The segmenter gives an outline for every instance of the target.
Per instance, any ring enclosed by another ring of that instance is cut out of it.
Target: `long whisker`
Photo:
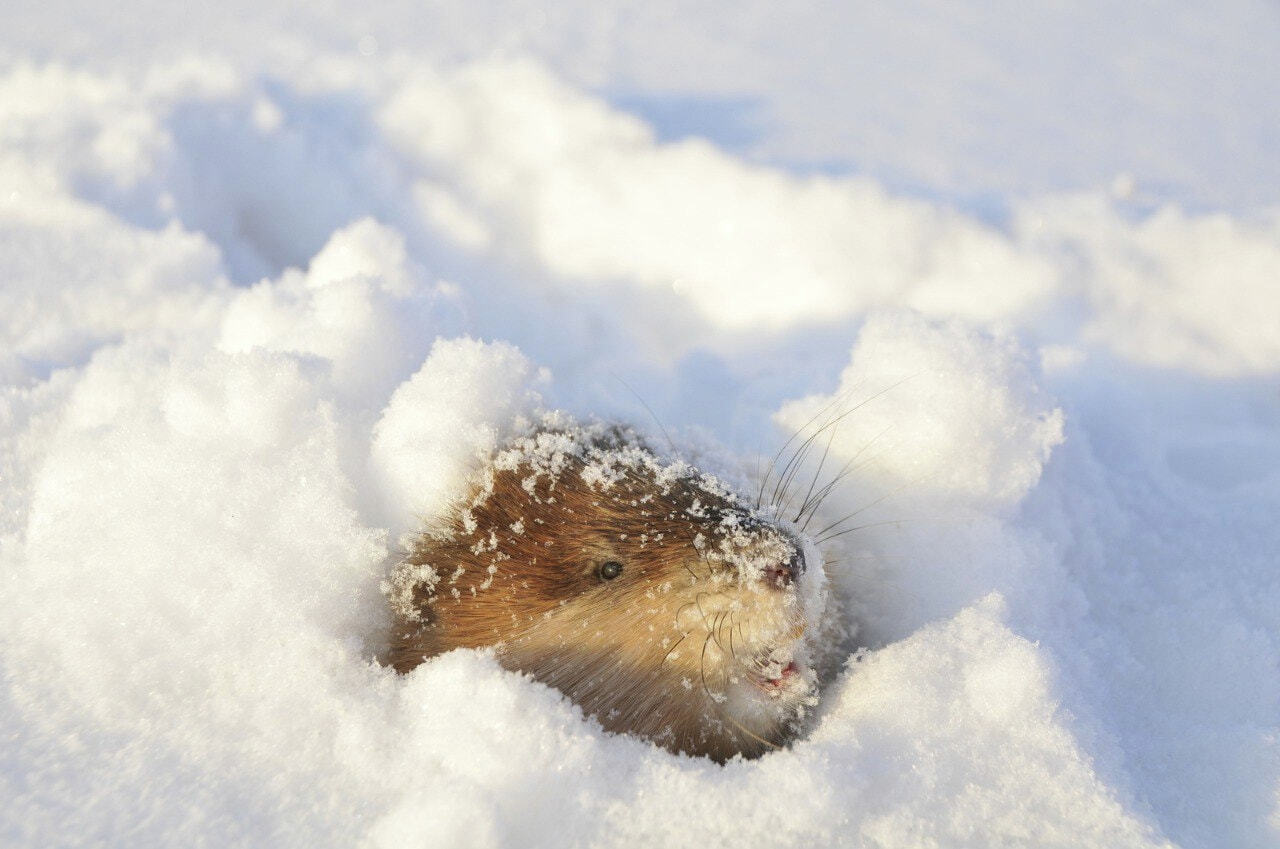
[[[675,445],[668,432],[656,414],[650,406],[637,391],[618,375],[615,372],[613,375],[639,402],[643,406],[655,423],[666,440],[673,454],[678,452]]]
[[[860,468],[863,464],[855,465],[858,458],[878,440],[894,426],[889,425],[861,447],[852,455],[835,475],[813,496],[803,504],[797,516],[796,522],[806,511],[810,514],[802,526],[802,530],[807,529],[808,524],[824,501],[845,477]]]
[[[815,533],[815,537],[822,538],[824,534],[836,528],[853,517],[875,506],[889,498],[901,492],[908,484],[903,484],[848,514],[842,518]]]
[[[761,506],[764,491],[778,461],[789,445],[815,421],[843,398],[853,391],[853,386],[849,391],[836,396],[820,409],[785,441],[769,464],[764,476],[759,482],[755,505],[758,510]]]
[[[792,496],[790,488],[795,476],[803,466],[813,446],[815,438],[829,425],[825,425],[803,443],[796,451],[785,467],[772,495],[772,503],[779,506],[779,513],[785,513]]]
[[[866,524],[845,529],[822,538],[817,541],[821,544],[849,533],[874,527],[890,525],[898,525],[910,520],[902,519],[898,519]]]
[[[834,426],[853,413],[916,376],[913,374],[900,380],[869,396],[825,423],[811,434],[792,455],[784,467],[779,480],[772,493],[772,499],[776,504],[780,493],[785,492],[787,486],[810,449],[812,442],[825,430]],[[830,403],[806,423],[803,428],[784,444],[784,448],[820,415],[830,408]],[[852,388],[844,394],[844,397],[853,392]]]
[[[785,493],[791,479],[802,464],[815,439],[828,429],[832,427],[856,408],[855,407],[826,422],[807,437],[797,448],[784,466],[777,483],[772,491],[771,498],[774,503],[778,501],[781,493]]]
[[[820,461],[815,471],[808,489],[797,514],[791,521],[797,523],[806,510],[812,495],[815,487],[829,454],[833,441],[838,429],[837,427],[832,427]]]

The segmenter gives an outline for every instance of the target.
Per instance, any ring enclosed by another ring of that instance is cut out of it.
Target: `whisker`
[[[781,743],[762,737],[744,726],[725,711],[710,690],[706,678],[706,651],[711,638],[710,633],[704,642],[700,667],[700,676],[704,692],[707,696],[713,711],[723,720],[727,722],[752,739],[772,749],[782,749]]]
[[[730,610],[725,617],[725,624],[720,627],[724,628],[727,624],[727,628],[729,647],[728,654],[731,665],[742,669],[746,669],[745,665],[737,653],[736,647],[734,643],[734,631],[737,626],[736,618]]]
[[[808,436],[794,452],[784,467],[771,496],[773,502],[777,503],[780,493],[785,492],[790,480],[798,469],[811,448],[813,442],[822,432],[836,424],[847,415],[852,412],[855,407],[826,422],[820,427]]]
[[[684,609],[691,607],[696,606],[697,602],[695,601],[686,603],[678,608],[675,615],[676,619],[676,625],[679,630],[680,626],[679,619]]]
[[[734,663],[742,665],[736,653],[733,640],[734,622],[730,621],[729,638],[729,654]]]
[[[681,637],[666,654],[660,664],[660,666],[665,664],[683,641],[688,637],[690,632],[684,632]]]
[[[776,504],[780,493],[785,492],[789,482],[788,472],[793,479],[796,469],[792,467],[801,462],[811,448],[811,443],[825,430],[835,426],[845,418],[875,400],[915,377],[914,374],[900,380],[869,396],[826,422],[811,434],[793,454],[785,466],[779,480],[775,486],[771,497]],[[802,432],[814,421],[831,407],[834,400],[816,414],[785,443],[779,454]],[[852,387],[840,397],[846,397],[857,387]],[[774,468],[771,463],[770,471]]]
[[[727,615],[727,611],[723,611],[715,615],[711,628],[711,631],[716,645],[720,650],[722,654],[726,653],[720,640],[719,633],[720,624]]]
[[[611,372],[612,376],[620,382],[639,402],[643,406],[655,423],[666,440],[673,454],[677,453],[676,445],[656,414],[639,393],[617,374]]]
[[[803,500],[799,511],[792,522],[798,522],[800,518],[803,514],[812,496],[815,487],[829,454],[831,446],[838,429],[837,427],[832,427],[829,436],[821,458],[812,478],[808,489]]]
[[[855,452],[828,483],[823,486],[811,500],[812,504],[807,501],[801,508],[796,521],[808,510],[809,516],[802,526],[802,530],[807,529],[808,524],[827,497],[833,492],[838,484],[847,476],[862,467],[866,463],[855,466],[856,461],[873,444],[894,426],[889,425]]]
[[[826,428],[825,424],[824,427],[809,437],[796,451],[785,467],[772,496],[772,503],[778,506],[779,513],[785,513],[792,497],[790,488],[795,476],[803,466],[805,460],[812,449],[814,439]]]
[[[717,704],[715,697],[711,692],[706,680],[706,652],[712,636],[709,632],[706,638],[705,637],[701,653],[700,668],[700,676],[704,691],[710,699],[713,704]]]
[[[761,737],[748,729],[736,720],[724,712],[716,704],[716,710],[725,719],[741,731],[756,741],[776,750],[781,750],[783,747],[781,743]]]
[[[791,443],[824,413],[837,403],[845,396],[852,392],[854,387],[847,392],[836,396],[813,415],[806,423],[796,430],[792,434],[783,444],[770,462],[764,477],[759,482],[756,503],[757,509],[761,507],[764,491],[775,467],[776,463]]]
[[[889,498],[902,492],[911,483],[905,483],[848,514],[842,518],[815,533],[814,536],[820,538],[827,532],[836,528],[853,517],[875,506]]]
[[[904,519],[898,519],[866,524],[845,529],[822,538],[817,541],[821,544],[849,533],[874,527],[890,525],[898,525],[910,520]]]
[[[902,554],[891,554],[876,552],[858,551],[860,552],[852,552],[845,556],[837,558],[824,558],[824,566],[839,565],[853,561],[871,562],[890,561],[894,560],[905,561],[915,560],[910,555]]]
[[[707,615],[702,608],[701,600],[705,596],[709,596],[711,593],[701,592],[695,596],[695,603],[701,616],[703,626],[709,631],[711,630],[708,622],[707,621]]]

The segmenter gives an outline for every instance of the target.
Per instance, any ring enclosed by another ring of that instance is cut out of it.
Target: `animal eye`
[[[600,566],[598,571],[601,578],[605,580],[612,580],[618,577],[623,572],[623,565],[616,561],[607,561]]]

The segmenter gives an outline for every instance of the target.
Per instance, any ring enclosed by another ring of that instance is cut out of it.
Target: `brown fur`
[[[449,517],[445,526],[419,535],[387,585],[396,614],[386,661],[403,674],[432,656],[456,648],[493,647],[500,662],[563,690],[607,729],[638,734],[674,750],[725,759],[735,754],[756,755],[783,742],[793,712],[768,700],[769,649],[793,640],[805,628],[789,578],[802,562],[795,539],[776,524],[754,515],[741,501],[689,467],[663,465],[641,445],[615,430],[590,434],[545,431],[525,441],[525,447],[558,442],[566,449],[546,462],[546,452],[502,454],[476,482],[465,507]],[[612,581],[600,577],[600,566],[610,560],[623,564],[623,573]],[[602,467],[616,480],[597,479]]]

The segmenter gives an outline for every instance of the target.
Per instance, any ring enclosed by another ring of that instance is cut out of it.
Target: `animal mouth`
[[[774,650],[759,664],[750,677],[753,683],[766,694],[777,699],[796,688],[803,680],[801,663],[791,654],[782,650]]]
[[[799,668],[795,661],[790,661],[780,670],[777,676],[763,679],[764,686],[768,689],[776,689],[781,687],[791,678],[799,674]]]
[[[806,629],[803,622],[794,622],[758,651],[744,667],[747,677],[757,690],[772,698],[795,697],[809,688],[809,679],[802,639]]]

